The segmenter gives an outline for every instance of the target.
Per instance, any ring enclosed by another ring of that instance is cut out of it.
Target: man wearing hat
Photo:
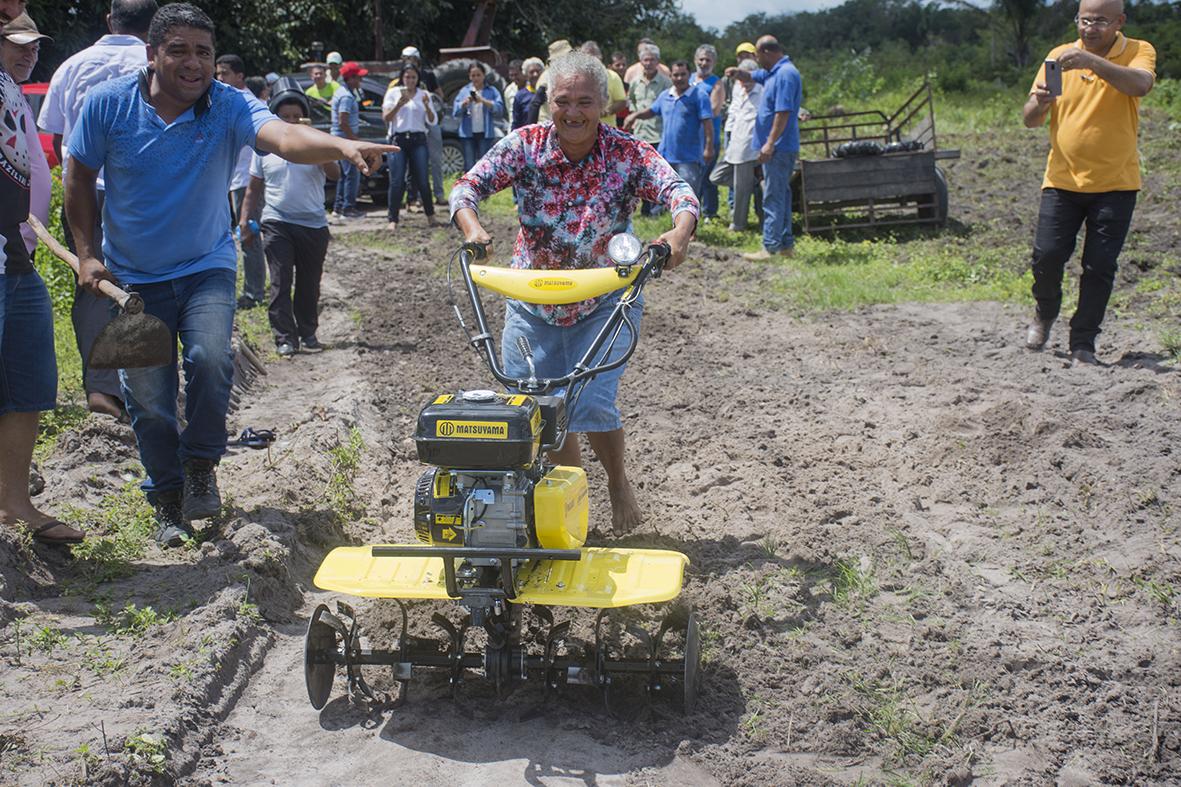
[[[27,14],[22,14],[5,26],[0,36],[0,65],[19,84],[27,82],[38,61],[42,41],[51,42],[52,38],[40,33],[33,19]],[[26,121],[24,129],[28,144],[30,164],[30,213],[45,225],[48,225],[52,178],[48,161],[42,148],[30,108],[25,107]],[[38,242],[35,232],[26,224],[21,224],[21,232],[30,255],[35,251]]]
[[[342,84],[341,70],[344,61],[342,55],[336,51],[331,51],[326,57],[326,63],[328,68],[331,81],[338,84]]]
[[[35,50],[42,37],[24,13],[25,0],[0,0],[0,35],[4,35],[2,46],[14,57],[3,59],[21,72],[11,76],[7,68],[0,65],[0,125],[7,133],[0,134],[0,384],[0,476],[0,527],[26,530],[35,540],[46,543],[78,543],[84,534],[35,508],[28,494],[29,473],[41,410],[54,409],[57,379],[53,337],[52,310],[46,286],[36,272],[19,226],[29,216],[32,157],[40,153],[33,120],[16,80],[27,78],[36,60]]]
[[[354,61],[350,61],[341,65],[339,72],[345,89],[337,90],[332,99],[331,110],[331,135],[352,140],[358,139],[359,103],[354,92],[359,89],[362,77],[370,73]],[[341,174],[334,201],[334,214],[336,218],[358,218],[365,215],[355,207],[360,184],[360,170],[350,162],[341,160]]]

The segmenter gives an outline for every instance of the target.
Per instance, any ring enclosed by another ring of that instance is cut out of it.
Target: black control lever
[[[530,376],[528,382],[530,386],[535,386],[537,382],[533,353],[531,346],[526,336],[522,335],[517,337],[517,346],[518,350],[529,367]]]

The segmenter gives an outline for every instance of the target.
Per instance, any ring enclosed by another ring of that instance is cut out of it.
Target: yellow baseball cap
[[[738,55],[743,53],[758,54],[755,45],[749,42],[741,42],[736,48],[735,54]]]

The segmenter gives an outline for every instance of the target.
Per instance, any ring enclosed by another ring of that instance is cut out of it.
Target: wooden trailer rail
[[[817,116],[800,122],[801,150],[797,178],[794,183],[805,232],[815,232],[916,223],[943,223],[948,217],[948,183],[935,161],[960,157],[957,150],[938,150],[931,85],[925,81],[890,115],[875,110]],[[921,148],[873,155],[838,157],[833,155],[842,143],[873,141],[885,146],[904,142],[920,143]]]

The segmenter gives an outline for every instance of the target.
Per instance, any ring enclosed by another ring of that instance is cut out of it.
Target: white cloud
[[[764,0],[728,0],[724,3],[717,0],[681,0],[682,9],[695,17],[701,26],[716,28],[720,32],[729,24],[744,18],[748,15],[761,12],[770,15],[803,11],[809,11],[839,5],[843,0],[792,0],[777,4],[769,4]]]

